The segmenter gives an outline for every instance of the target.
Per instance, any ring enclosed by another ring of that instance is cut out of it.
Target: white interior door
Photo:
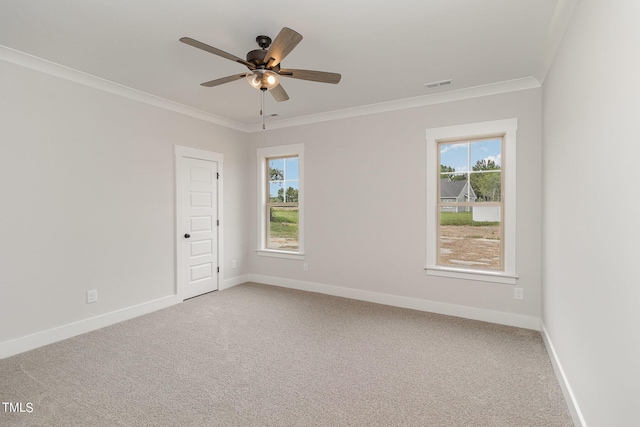
[[[191,158],[182,157],[178,178],[182,194],[178,197],[178,209],[182,209],[178,227],[178,244],[181,260],[178,264],[178,281],[178,287],[182,294],[182,298],[186,299],[213,291],[218,290],[219,263],[218,258],[218,162]]]

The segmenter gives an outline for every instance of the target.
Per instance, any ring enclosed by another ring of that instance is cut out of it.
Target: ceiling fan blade
[[[203,83],[202,82],[201,86],[209,87],[212,87],[220,85],[226,83],[238,80],[244,78],[246,74],[240,74],[238,75],[234,75],[217,79]]]
[[[341,79],[341,75],[337,73],[310,70],[290,69],[280,69],[279,74],[280,76],[298,79],[320,82],[325,83],[337,84]]]
[[[289,96],[281,85],[279,85],[270,90],[270,92],[275,100],[279,102],[285,101],[289,99]]]
[[[271,44],[265,58],[267,63],[266,67],[269,69],[277,65],[293,50],[302,39],[302,35],[291,29],[286,27],[283,27]]]
[[[211,46],[188,37],[183,37],[178,40],[184,43],[197,48],[216,55],[242,64],[246,66],[251,70],[255,69],[255,65],[242,59],[238,57]]]

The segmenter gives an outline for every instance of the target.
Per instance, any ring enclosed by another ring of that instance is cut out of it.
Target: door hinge
[[[219,274],[220,270],[220,267],[217,267],[217,271]]]
[[[221,225],[220,224],[220,222],[218,219],[217,221],[217,226]]]
[[[216,173],[216,178],[219,179],[220,175],[219,173]]]

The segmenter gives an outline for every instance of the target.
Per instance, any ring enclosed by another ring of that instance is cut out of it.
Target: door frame
[[[223,249],[223,217],[223,161],[224,155],[220,153],[178,145],[174,145],[175,163],[175,201],[174,205],[176,222],[175,223],[175,233],[174,238],[176,259],[175,260],[175,293],[179,298],[183,299],[186,280],[186,272],[184,260],[184,252],[185,248],[182,237],[184,233],[184,225],[185,217],[184,210],[180,204],[184,189],[182,188],[182,178],[185,168],[182,159],[187,158],[217,162],[218,177],[217,182],[217,202],[218,220],[220,224],[217,228],[217,253],[219,270],[217,278],[218,289],[220,289],[223,273],[224,258]]]

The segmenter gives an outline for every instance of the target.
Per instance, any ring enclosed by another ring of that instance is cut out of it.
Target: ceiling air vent
[[[446,80],[434,82],[424,84],[424,85],[427,89],[431,89],[435,88],[452,84],[452,79],[447,79],[449,80]]]

